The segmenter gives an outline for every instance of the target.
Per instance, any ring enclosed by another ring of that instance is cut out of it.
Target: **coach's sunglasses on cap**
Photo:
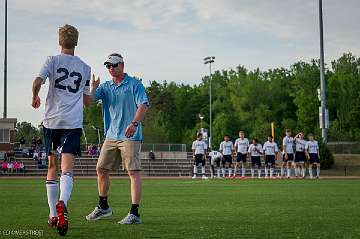
[[[114,64],[108,63],[107,65],[106,63],[106,68],[109,69],[112,67],[112,68],[116,68],[119,64],[119,63]]]

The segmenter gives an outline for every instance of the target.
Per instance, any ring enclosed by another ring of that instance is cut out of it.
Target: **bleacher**
[[[141,155],[142,168],[142,172],[144,176],[188,176],[192,174],[192,162],[188,156],[186,152],[155,152],[156,159],[152,160],[147,157],[148,152],[143,152],[139,155]],[[90,156],[85,152],[83,152],[82,156],[75,159],[74,171],[74,175],[79,176],[96,176],[96,169],[97,157]],[[5,174],[8,176],[18,176],[22,175],[29,176],[45,176],[47,172],[47,168],[39,169],[36,161],[30,158],[17,157],[16,160],[24,162],[25,168],[25,173],[14,173],[16,172]],[[110,174],[113,176],[127,176],[126,172],[121,169],[121,166],[118,171],[114,171]]]

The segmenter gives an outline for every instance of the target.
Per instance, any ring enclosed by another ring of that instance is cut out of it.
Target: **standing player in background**
[[[278,147],[276,143],[272,141],[274,140],[273,139],[272,135],[269,135],[268,137],[268,141],[264,143],[263,148],[265,156],[265,178],[268,178],[268,169],[270,172],[270,178],[273,178],[274,167],[275,165],[276,156],[278,152]]]
[[[283,149],[284,153],[283,162],[281,169],[281,177],[285,176],[284,175],[284,168],[286,165],[287,173],[287,178],[290,178],[291,174],[291,169],[294,158],[293,151],[294,138],[292,137],[291,136],[291,131],[290,129],[286,129],[286,135],[283,139]]]
[[[305,147],[307,155],[309,159],[309,170],[310,178],[313,178],[313,166],[316,166],[316,177],[319,178],[320,174],[320,155],[318,143],[314,138],[312,133],[309,133],[308,136],[308,140],[306,143]]]
[[[73,173],[74,157],[80,154],[80,138],[82,134],[83,120],[83,107],[90,105],[90,88],[89,84],[91,75],[91,68],[77,56],[74,56],[74,50],[77,45],[78,39],[78,32],[76,28],[68,25],[59,28],[59,43],[61,47],[61,54],[48,57],[40,71],[39,75],[33,82],[32,93],[33,91],[32,105],[35,109],[40,107],[40,99],[38,95],[42,84],[49,78],[49,87],[45,105],[45,115],[43,119],[45,148],[49,163],[46,184],[48,203],[50,211],[48,226],[57,226],[59,234],[64,236],[67,232],[68,227],[67,210],[68,204],[73,186]],[[58,185],[56,169],[56,151],[60,149],[61,159],[60,197],[58,202]]]
[[[236,172],[238,167],[239,168],[241,162],[242,172],[241,177],[244,178],[245,178],[246,166],[245,168],[247,156],[249,144],[249,142],[247,138],[245,138],[244,130],[239,132],[239,137],[235,142],[235,150],[237,153],[237,161],[235,165],[234,172],[234,177],[236,177]]]
[[[205,174],[205,160],[207,147],[206,143],[202,140],[202,135],[203,134],[199,133],[197,135],[197,140],[195,140],[192,144],[193,157],[194,161],[193,175],[192,179],[196,179],[198,172],[197,174],[197,169],[200,164],[202,165],[202,169],[201,167],[202,173],[202,179],[207,179],[206,175]]]
[[[248,152],[250,154],[251,158],[251,177],[254,178],[254,169],[255,165],[257,166],[258,176],[258,178],[261,178],[261,156],[263,153],[262,145],[258,143],[258,139],[257,138],[253,138],[252,143],[249,147]]]
[[[229,135],[225,135],[224,137],[224,141],[220,143],[220,151],[223,155],[222,165],[222,169],[223,177],[225,177],[225,170],[227,164],[228,166],[228,174],[230,178],[232,175],[232,157],[234,146],[233,148],[233,143],[230,139]]]
[[[301,132],[297,134],[294,139],[295,139],[296,150],[295,157],[295,175],[296,177],[300,176],[303,178],[305,178],[306,173],[305,162],[306,159],[305,150],[306,141],[304,139],[304,134]]]
[[[210,152],[208,156],[210,165],[211,178],[213,179],[214,178],[215,170],[215,165],[216,163],[217,171],[217,178],[221,178],[220,171],[220,163],[223,157],[223,155],[219,152],[215,150],[214,150]]]

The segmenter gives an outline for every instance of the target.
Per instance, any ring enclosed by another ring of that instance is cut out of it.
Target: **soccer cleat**
[[[138,217],[130,213],[128,213],[127,216],[117,223],[125,225],[136,224],[141,224],[141,220],[140,217]]]
[[[49,217],[48,222],[48,227],[53,227],[57,226],[57,217]]]
[[[194,175],[193,174],[192,179],[196,179],[196,175]]]
[[[56,203],[56,211],[58,216],[57,219],[57,228],[58,232],[61,236],[65,236],[67,232],[68,228],[67,209],[63,201],[61,200]]]
[[[98,206],[95,207],[95,208],[90,214],[86,216],[86,220],[91,221],[95,221],[105,217],[108,217],[112,215],[112,210],[109,206],[109,208],[105,210],[100,208],[99,204]]]
[[[203,174],[202,179],[207,180],[208,178],[208,177],[204,175]]]

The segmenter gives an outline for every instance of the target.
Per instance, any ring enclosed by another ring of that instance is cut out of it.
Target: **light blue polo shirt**
[[[112,80],[100,84],[96,91],[96,100],[102,100],[104,124],[104,130],[106,138],[114,140],[143,140],[141,123],[140,122],[135,134],[130,138],[125,137],[125,131],[128,125],[132,122],[139,105],[149,105],[149,101],[143,85],[139,80],[125,74],[123,81],[118,85]]]

